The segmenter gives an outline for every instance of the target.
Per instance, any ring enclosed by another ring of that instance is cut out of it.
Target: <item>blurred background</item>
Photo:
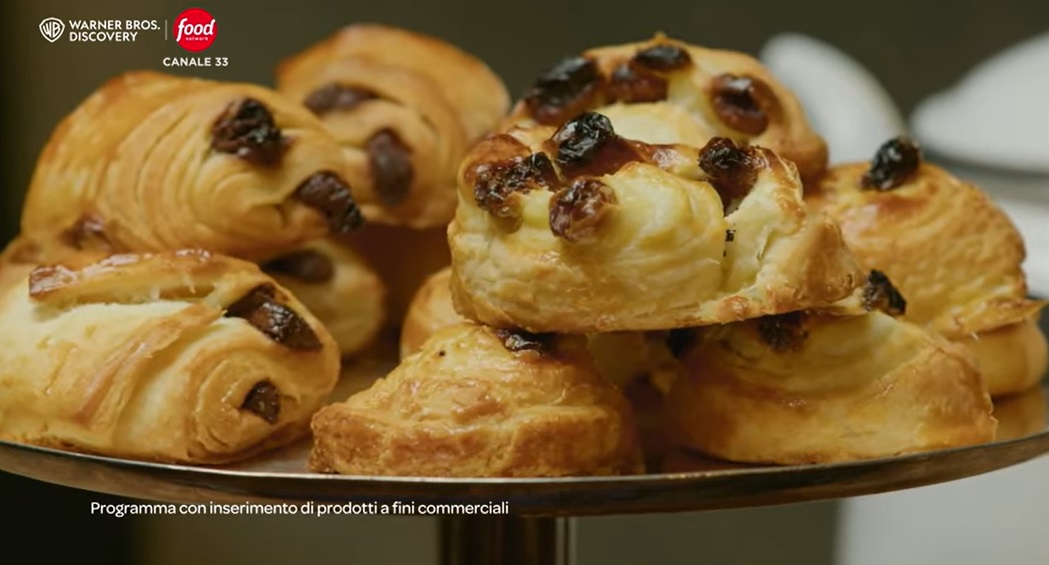
[[[273,67],[283,58],[353,22],[377,22],[404,27],[441,37],[483,58],[504,78],[514,95],[521,93],[535,75],[560,58],[597,45],[641,40],[658,31],[694,43],[758,54],[772,36],[785,32],[803,33],[838,47],[877,77],[903,116],[909,115],[924,98],[951,87],[976,64],[1006,48],[1049,29],[1049,3],[1026,0],[969,1],[909,0],[845,3],[832,0],[721,2],[689,0],[599,1],[536,0],[500,3],[492,0],[390,0],[367,2],[340,0],[255,0],[200,3],[219,21],[217,38],[207,55],[229,57],[228,68],[163,69],[161,58],[186,54],[161,32],[142,33],[135,43],[48,43],[36,27],[43,18],[171,20],[189,4],[164,0],[146,3],[133,0],[19,0],[3,2],[2,121],[8,140],[1,155],[0,234],[5,242],[17,232],[20,205],[38,154],[57,122],[106,79],[125,70],[144,68],[214,78],[271,84]],[[420,519],[286,519],[235,517],[154,518],[141,520],[90,517],[87,505],[105,497],[56,487],[0,473],[0,501],[20,518],[4,537],[18,544],[32,532],[56,532],[56,543],[33,547],[33,555],[47,563],[97,552],[110,564],[130,563],[207,565],[227,562],[300,563],[337,555],[343,562],[434,564],[435,523]],[[634,563],[805,564],[860,563],[842,541],[874,548],[899,542],[900,515],[879,514],[883,528],[856,542],[856,517],[848,515],[848,503],[831,502],[782,507],[668,516],[614,517],[582,520],[579,531],[581,563],[611,565]],[[950,485],[872,498],[903,501],[910,519],[933,523],[942,518],[931,505],[942,499],[966,500],[968,480]],[[1018,540],[1021,552],[1008,559],[957,560],[950,563],[1049,563],[1049,548]],[[937,563],[928,554],[911,552],[883,563]],[[1048,474],[1037,491],[1045,499]],[[1044,104],[1031,113],[1047,114]]]

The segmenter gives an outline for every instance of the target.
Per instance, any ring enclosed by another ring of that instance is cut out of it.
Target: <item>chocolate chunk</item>
[[[348,185],[335,173],[328,171],[322,171],[312,175],[300,184],[295,193],[295,198],[305,205],[315,209],[324,215],[328,222],[330,230],[334,233],[341,234],[351,232],[363,224],[363,217],[353,198]]]
[[[559,165],[569,165],[588,161],[594,157],[604,144],[616,137],[610,120],[604,115],[593,112],[586,112],[572,119],[561,127],[554,135],[552,139],[557,144],[558,150],[556,159]]]
[[[90,247],[94,244],[99,244],[106,249],[113,250],[111,243],[105,234],[104,222],[100,217],[91,213],[84,215],[60,235],[63,242],[78,250],[83,250]]]
[[[411,160],[411,149],[404,144],[396,133],[388,129],[384,129],[371,136],[365,144],[375,191],[381,203],[389,207],[398,205],[408,196],[414,177],[414,170]]]
[[[509,218],[517,216],[518,208],[515,194],[526,193],[535,188],[542,187],[550,189],[555,187],[560,183],[551,161],[545,153],[539,152],[525,157],[516,157],[512,159],[492,164],[486,164],[474,170],[474,195],[477,205],[497,217]]]
[[[922,162],[921,148],[907,136],[899,136],[884,143],[878,150],[871,164],[870,168],[861,179],[861,187],[865,189],[873,189],[881,191],[891,190],[900,186],[916,173]]]
[[[335,269],[333,262],[327,255],[312,249],[303,249],[279,257],[268,262],[263,265],[263,270],[267,272],[286,275],[309,283],[321,283],[329,281],[334,277]]]
[[[280,396],[279,392],[275,385],[268,381],[261,381],[256,383],[246,396],[241,406],[241,409],[251,412],[259,416],[269,424],[274,424],[278,421],[281,407]]]
[[[906,312],[906,301],[900,292],[895,287],[886,274],[878,270],[871,270],[863,294],[863,304],[865,309],[869,311],[877,309],[893,316],[903,316]]]
[[[535,334],[519,329],[496,329],[495,334],[498,339],[501,340],[505,348],[512,352],[532,351],[543,353],[551,344],[552,336],[548,334]]]
[[[627,103],[634,103],[655,102],[665,100],[667,96],[668,86],[665,79],[643,69],[638,69],[633,65],[625,63],[619,66],[613,71],[609,91],[612,100]]]
[[[259,101],[252,98],[246,98],[229,106],[213,124],[211,147],[216,151],[232,154],[253,164],[271,166],[278,164],[284,154],[287,144],[280,129],[276,127],[273,116],[269,109]]]
[[[243,319],[274,341],[291,349],[313,351],[321,349],[323,345],[307,322],[295,312],[278,301],[275,287],[270,284],[264,284],[255,288],[243,297],[227,308],[226,317]]]
[[[699,156],[699,166],[710,177],[710,181],[721,197],[726,210],[732,209],[752,188],[756,180],[758,171],[764,163],[753,148],[737,146],[732,140],[722,137],[714,137],[701,150]]]
[[[750,135],[759,135],[767,129],[769,121],[764,105],[771,105],[776,97],[765,83],[757,79],[729,74],[721,74],[713,80],[712,91],[713,96],[712,101],[715,112],[724,123],[734,130]]]
[[[321,116],[330,112],[351,109],[365,101],[379,98],[375,93],[364,88],[336,83],[330,83],[311,92],[304,100],[304,105],[316,115]]]
[[[564,59],[538,78],[524,96],[524,102],[530,113],[539,123],[546,125],[556,125],[585,109],[599,94],[601,79],[599,70],[595,62],[586,58],[577,56]]]
[[[551,231],[558,237],[572,243],[578,243],[592,239],[599,224],[612,210],[617,201],[615,194],[610,187],[595,179],[584,178],[575,181],[570,186],[555,193],[550,199],[550,211],[549,216]]]
[[[691,65],[692,61],[690,56],[687,51],[678,46],[669,44],[661,44],[639,51],[633,58],[633,62],[641,66],[658,71],[669,71],[681,69]]]
[[[759,337],[776,352],[795,351],[800,349],[808,335],[805,327],[806,313],[799,311],[779,315],[767,316],[757,320]]]

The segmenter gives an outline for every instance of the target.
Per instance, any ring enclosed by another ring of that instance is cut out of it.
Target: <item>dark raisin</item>
[[[734,240],[735,234],[735,230],[733,229],[727,229],[726,232],[726,236],[725,240],[728,244],[728,242],[733,242]]]
[[[388,129],[384,129],[371,136],[367,142],[366,149],[369,159],[370,169],[374,184],[374,188],[381,202],[386,206],[394,206],[400,203],[408,196],[414,177],[414,170],[411,160],[411,149],[404,144],[396,133]]]
[[[241,410],[246,410],[259,416],[269,424],[274,424],[278,421],[281,407],[280,396],[279,392],[275,385],[268,381],[261,381],[256,383],[246,396],[241,406]]]
[[[300,184],[295,193],[296,199],[323,214],[327,220],[331,231],[338,234],[343,234],[354,230],[363,224],[363,217],[353,198],[348,185],[335,173],[328,171],[322,171],[312,175]]]
[[[890,280],[886,274],[878,270],[871,270],[863,294],[863,304],[865,309],[869,311],[877,309],[893,316],[903,316],[906,312],[906,300]]]
[[[542,353],[550,344],[552,336],[547,334],[535,334],[519,329],[496,329],[495,334],[502,343],[506,349],[512,352],[533,351]]]
[[[61,233],[61,238],[63,242],[78,250],[83,250],[92,246],[92,244],[100,244],[107,249],[113,250],[104,228],[104,222],[98,215],[88,213],[84,215],[68,229]]]
[[[862,188],[882,191],[894,189],[904,183],[918,171],[922,161],[921,148],[907,136],[899,136],[884,143],[878,150],[871,164],[870,168],[861,179]]]
[[[641,66],[658,71],[669,71],[681,69],[689,66],[692,62],[691,58],[687,51],[678,46],[669,44],[661,44],[639,51],[633,58],[633,62]]]
[[[712,101],[715,112],[724,123],[734,130],[750,135],[759,135],[767,129],[769,121],[764,105],[775,99],[770,89],[760,80],[748,77],[729,74],[721,74],[713,80]]]
[[[586,58],[577,56],[564,59],[539,77],[524,96],[524,102],[533,117],[539,122],[545,125],[555,125],[584,109],[598,93],[601,79],[599,70],[595,62]]]
[[[539,152],[525,157],[516,157],[512,159],[482,166],[474,170],[474,195],[477,205],[497,217],[513,217],[517,215],[516,193],[526,193],[537,187],[553,188],[560,184],[552,162],[545,153]]]
[[[645,72],[625,63],[616,68],[612,74],[609,92],[612,100],[627,103],[634,103],[655,102],[665,100],[667,96],[668,87],[666,79],[649,72]]]
[[[805,325],[807,315],[801,311],[765,317],[757,319],[759,337],[776,352],[795,351],[800,349],[808,335]]]
[[[253,289],[243,297],[227,308],[226,317],[243,319],[274,341],[292,349],[313,351],[321,349],[323,345],[307,322],[295,312],[278,301],[275,287],[270,284],[263,284]]]
[[[586,112],[572,119],[562,126],[554,135],[552,139],[557,145],[558,150],[556,159],[559,165],[569,165],[584,162],[594,157],[604,144],[616,137],[610,120],[604,115],[593,112]]]
[[[284,153],[287,145],[280,129],[276,127],[273,116],[269,109],[259,101],[252,98],[247,98],[229,106],[215,121],[212,128],[212,148],[219,152],[231,154],[257,165],[272,166],[278,164]]]
[[[732,140],[722,137],[714,137],[701,150],[699,156],[699,166],[710,177],[710,181],[721,197],[726,210],[733,208],[751,189],[756,180],[758,171],[763,163],[752,148],[737,146]]]
[[[304,105],[316,115],[321,116],[333,111],[349,110],[363,102],[377,98],[376,94],[369,90],[359,87],[335,83],[330,83],[311,92],[304,100]]]
[[[303,249],[279,257],[268,262],[263,265],[263,270],[267,272],[286,275],[309,283],[321,283],[329,281],[334,277],[335,269],[333,261],[326,255],[318,251],[310,249]]]
[[[579,179],[566,188],[559,191],[550,197],[550,211],[549,216],[551,231],[557,236],[569,242],[576,243],[591,239],[600,223],[612,210],[617,201],[615,195],[611,188],[595,179]]]

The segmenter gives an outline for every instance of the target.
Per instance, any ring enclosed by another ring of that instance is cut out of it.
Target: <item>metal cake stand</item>
[[[1049,452],[1048,395],[1044,386],[995,405],[1000,424],[1000,438],[992,443],[882,459],[836,464],[797,466],[743,466],[714,461],[683,452],[666,453],[652,462],[649,474],[615,477],[543,479],[460,479],[322,475],[310,473],[306,467],[307,444],[298,445],[238,466],[196,467],[116,459],[4,442],[0,442],[0,470],[59,485],[141,500],[177,503],[363,503],[468,504],[509,503],[509,516],[442,516],[441,561],[444,565],[565,564],[574,563],[574,517],[614,514],[682,512],[774,505],[866,495],[929,485],[973,476],[1019,464]]]

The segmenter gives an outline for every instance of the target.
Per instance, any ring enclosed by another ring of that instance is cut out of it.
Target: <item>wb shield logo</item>
[[[64,22],[58,18],[50,17],[40,22],[39,29],[44,38],[53,43],[61,37],[65,28]]]

